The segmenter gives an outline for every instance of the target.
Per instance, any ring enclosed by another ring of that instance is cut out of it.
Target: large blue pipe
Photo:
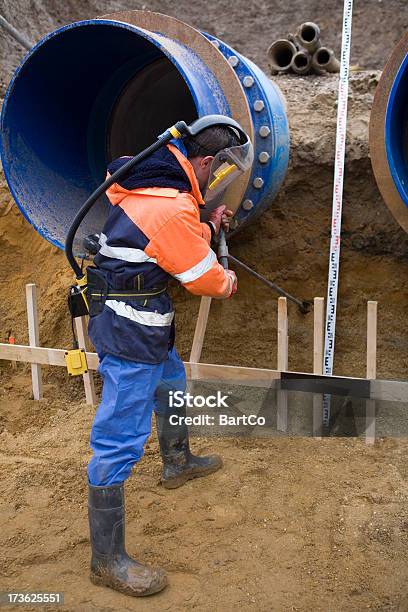
[[[396,187],[404,204],[408,208],[408,53],[404,58],[399,68],[392,85],[387,106],[385,126],[385,138],[387,155],[390,171]]]
[[[385,202],[394,216],[406,232],[408,232],[408,32],[406,32],[394,49],[384,69],[375,93],[370,120],[370,151],[373,168],[378,185]]]
[[[164,31],[151,31],[121,20],[103,18],[74,23],[50,33],[31,49],[13,76],[4,101],[1,119],[1,150],[3,166],[10,189],[22,213],[43,237],[62,249],[73,217],[86,198],[104,178],[107,164],[112,158],[140,151],[177,120],[189,122],[202,115],[214,113],[235,115],[230,105],[245,107],[255,145],[255,161],[252,173],[232,196],[239,200],[235,204],[238,228],[257,216],[270,204],[284,177],[288,163],[289,135],[283,100],[278,90],[257,66],[220,41],[196,32],[213,51],[218,49],[216,61],[205,60],[212,54],[196,52],[195,42],[189,45]],[[81,226],[77,238],[101,230],[106,214],[106,200],[102,198]],[[239,79],[242,100],[232,99],[225,79],[220,84],[220,67],[214,65],[222,61],[231,72],[231,89],[233,79]],[[76,243],[76,253],[81,251],[80,242]]]

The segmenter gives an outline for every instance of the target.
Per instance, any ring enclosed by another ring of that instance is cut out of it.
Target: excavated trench
[[[371,299],[379,301],[378,376],[385,378],[405,378],[407,368],[408,338],[404,328],[407,279],[408,237],[393,219],[384,204],[376,186],[368,156],[368,122],[373,95],[379,76],[379,71],[353,73],[351,77],[344,202],[343,235],[335,372],[344,375],[365,376],[365,332],[366,302]],[[306,299],[326,295],[327,268],[333,173],[332,163],[335,137],[337,78],[333,76],[299,78],[275,77],[287,99],[291,138],[290,164],[284,185],[272,206],[256,223],[231,239],[230,249],[233,254],[288,290]],[[21,216],[11,201],[7,188],[3,185],[0,225],[1,269],[6,276],[13,269],[13,283],[0,285],[0,311],[3,337],[11,328],[18,342],[27,342],[23,284],[36,281],[40,290],[40,334],[43,345],[60,347],[69,345],[70,337],[64,292],[71,279],[63,254],[42,240]],[[239,292],[235,298],[226,302],[213,301],[202,357],[204,362],[270,367],[276,367],[276,336],[277,301],[274,294],[239,270]],[[289,368],[298,371],[310,371],[312,366],[312,314],[302,316],[295,307],[289,306]],[[175,285],[172,289],[176,305],[177,343],[183,358],[188,359],[199,301]]]

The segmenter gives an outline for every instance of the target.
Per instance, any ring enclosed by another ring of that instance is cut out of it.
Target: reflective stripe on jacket
[[[209,226],[200,222],[199,206],[204,204],[193,168],[187,159],[173,144],[164,148],[143,167],[145,177],[136,174],[120,184],[116,183],[106,192],[112,206],[100,237],[100,249],[94,260],[95,265],[103,274],[111,289],[124,290],[139,288],[135,284],[137,275],[143,274],[144,288],[148,289],[165,284],[171,275],[193,294],[215,297],[228,297],[231,292],[231,282],[210,247],[211,232]],[[165,359],[174,334],[174,313],[172,303],[166,292],[145,302],[138,300],[119,300],[107,299],[102,313],[90,318],[89,333],[98,353],[108,353],[132,360],[150,363],[157,363]],[[154,185],[159,167],[161,186],[166,178],[166,167],[169,167],[168,185],[175,184],[183,188],[156,186],[129,188],[146,180],[147,184]]]

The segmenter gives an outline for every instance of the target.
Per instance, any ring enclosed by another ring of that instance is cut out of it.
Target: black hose
[[[154,143],[138,154],[133,157],[101,184],[89,197],[77,213],[68,231],[65,244],[65,253],[68,261],[76,276],[77,280],[81,280],[84,275],[73,254],[73,244],[76,233],[83,219],[100,196],[107,191],[107,189],[125,175],[139,162],[149,155],[153,153],[159,148],[170,141],[174,137],[168,129]]]

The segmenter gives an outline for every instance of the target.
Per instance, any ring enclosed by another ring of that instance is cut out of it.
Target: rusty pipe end
[[[296,36],[298,40],[300,48],[305,49],[311,53],[312,53],[321,46],[320,37],[320,28],[316,23],[312,22],[303,22],[297,30]]]
[[[310,54],[305,50],[300,50],[295,53],[292,59],[291,66],[292,71],[299,75],[303,75],[309,73],[312,66],[312,58]]]
[[[340,63],[336,58],[333,50],[323,46],[318,49],[314,52],[312,59],[312,66],[317,70],[325,70],[332,73],[338,73],[340,70]]]
[[[267,52],[268,60],[270,68],[272,73],[287,72],[290,68],[293,57],[297,51],[296,46],[290,41],[286,39],[279,39],[270,45]]]

